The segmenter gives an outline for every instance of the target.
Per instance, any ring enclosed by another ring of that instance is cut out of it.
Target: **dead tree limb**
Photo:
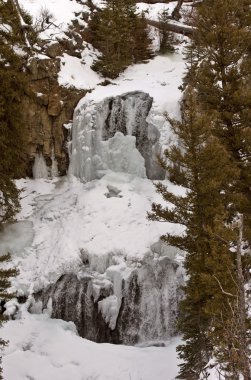
[[[194,30],[192,27],[180,24],[177,24],[173,22],[169,22],[166,27],[168,31],[180,34],[187,36],[191,36],[193,34],[193,30]],[[155,27],[159,29],[160,27],[160,22],[148,19],[147,20],[148,25],[154,26]]]

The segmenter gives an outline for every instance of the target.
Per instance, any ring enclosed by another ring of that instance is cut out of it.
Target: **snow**
[[[80,4],[75,0],[60,0],[60,2],[57,0],[44,0],[40,1],[36,0],[19,0],[20,5],[30,13],[34,20],[38,18],[40,13],[42,9],[48,9],[55,19],[55,24],[63,29],[68,27],[67,26],[71,21],[72,19],[76,18],[75,13],[85,11],[84,6]]]
[[[12,28],[9,24],[1,23],[0,27],[0,31],[2,31],[6,33],[10,33],[12,32]]]
[[[148,4],[143,2],[137,4],[137,9],[139,13],[140,13],[144,12],[146,18],[151,20],[158,21],[159,17],[160,14],[164,11],[168,11],[168,13],[170,16],[172,12],[177,4],[177,1],[174,1],[167,4],[167,3],[160,2],[155,4]]]
[[[18,217],[21,221],[26,220],[26,225],[20,224],[19,234],[7,235],[4,242],[5,249],[13,253],[13,261],[20,269],[20,275],[13,281],[20,294],[28,294],[56,281],[64,273],[78,273],[82,265],[82,251],[88,256],[91,270],[103,273],[116,262],[116,257],[120,257],[129,266],[138,261],[142,260],[151,250],[151,246],[158,241],[160,236],[168,230],[177,233],[183,233],[183,228],[167,223],[151,222],[147,220],[146,215],[151,209],[152,200],[162,202],[160,196],[156,194],[152,181],[140,178],[124,173],[109,172],[101,179],[84,184],[74,177],[66,178],[56,178],[52,181],[40,179],[36,180],[18,180],[18,187],[23,188],[22,201],[23,209]],[[19,247],[20,239],[24,231],[24,227],[29,229],[27,236],[34,237],[32,241],[24,242],[22,253],[14,247]],[[120,190],[119,197],[107,197],[108,186],[112,186]],[[181,188],[175,187],[175,192],[185,192]]]
[[[79,108],[86,99],[91,99],[98,102],[107,97],[114,96],[133,91],[142,91],[147,93],[154,98],[154,107],[158,108],[160,112],[169,111],[174,116],[179,113],[179,107],[178,103],[182,94],[178,87],[182,84],[182,78],[185,68],[185,64],[181,53],[176,53],[164,56],[157,56],[148,63],[146,64],[139,64],[133,65],[128,68],[120,75],[118,79],[113,80],[111,85],[105,86],[97,86],[93,92],[87,94],[79,104]]]
[[[137,12],[140,13],[144,12],[146,17],[147,18],[153,20],[158,20],[158,14],[164,10],[169,10],[169,14],[171,14],[177,3],[176,1],[173,1],[167,4],[163,2],[161,2],[154,4],[149,4],[142,2],[138,2],[137,5]],[[92,0],[93,4],[97,7],[102,8],[104,7],[104,1],[102,0]]]
[[[61,59],[61,69],[58,76],[58,80],[59,84],[67,87],[69,86],[73,86],[79,89],[91,89],[97,85],[101,80],[99,75],[93,71],[90,67],[93,62],[92,53],[93,49],[91,47],[87,46],[82,54],[82,59],[77,58],[64,53]]]
[[[182,79],[185,69],[185,63],[182,56],[182,47],[175,53],[162,56],[157,56],[146,64],[138,64],[128,67],[117,79],[113,80],[111,84],[104,86],[100,84],[105,80],[101,76],[92,70],[91,66],[99,54],[88,43],[82,53],[82,58],[73,57],[65,53],[61,59],[61,68],[58,77],[59,83],[64,86],[73,86],[80,89],[93,90],[80,102],[79,106],[81,107],[82,102],[89,100],[99,102],[108,97],[114,96],[133,91],[142,91],[147,93],[154,98],[152,113],[160,115],[167,111],[171,117],[179,117],[179,101],[182,95],[179,87],[182,83]],[[158,43],[158,37],[154,28],[151,28],[151,34],[154,38],[155,49],[157,49]]]
[[[178,362],[175,349],[180,340],[176,338],[167,343],[167,347],[147,347],[143,348],[126,346],[117,346],[106,344],[97,344],[78,337],[73,323],[50,319],[47,315],[32,315],[23,311],[22,319],[7,322],[1,330],[1,338],[11,340],[3,355],[4,379],[9,380],[47,380],[51,379],[58,380],[130,380],[174,380],[178,372]]]

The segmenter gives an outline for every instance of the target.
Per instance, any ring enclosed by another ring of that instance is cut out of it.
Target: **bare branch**
[[[237,296],[225,291],[222,286],[218,278],[214,275],[213,274],[213,279],[214,277],[217,282],[223,294],[228,295],[226,296],[230,296],[236,298]]]

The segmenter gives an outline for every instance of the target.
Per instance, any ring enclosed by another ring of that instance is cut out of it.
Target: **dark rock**
[[[57,43],[50,44],[46,49],[46,55],[47,55],[51,58],[55,59],[57,57],[62,55],[64,50],[59,42],[55,42]]]
[[[176,333],[176,324],[178,305],[181,295],[180,285],[181,281],[171,260],[155,261],[150,260],[137,269],[132,270],[130,277],[123,280],[121,284],[122,298],[115,328],[111,329],[99,309],[99,302],[113,294],[113,288],[105,286],[98,294],[98,299],[93,289],[96,280],[94,272],[85,272],[85,275],[79,277],[74,274],[65,274],[53,285],[35,295],[35,299],[42,301],[44,309],[51,298],[52,304],[52,317],[74,322],[80,336],[99,343],[134,344],[141,342],[166,340]]]

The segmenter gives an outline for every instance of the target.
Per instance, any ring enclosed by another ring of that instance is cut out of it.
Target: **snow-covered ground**
[[[20,5],[30,13],[34,19],[38,18],[41,10],[45,9],[49,10],[54,17],[56,24],[66,28],[70,21],[75,18],[75,13],[81,12],[81,11],[85,10],[83,5],[79,4],[76,0],[60,0],[60,2],[57,0],[43,0],[39,1],[35,0],[19,0]]]
[[[175,349],[180,342],[179,337],[172,340],[164,347],[151,347],[145,348],[118,346],[106,344],[97,344],[78,337],[73,323],[50,319],[47,315],[32,315],[25,313],[21,320],[7,322],[1,332],[1,337],[11,340],[3,358],[4,379],[9,380],[101,380],[174,380],[177,373],[178,362]]]

